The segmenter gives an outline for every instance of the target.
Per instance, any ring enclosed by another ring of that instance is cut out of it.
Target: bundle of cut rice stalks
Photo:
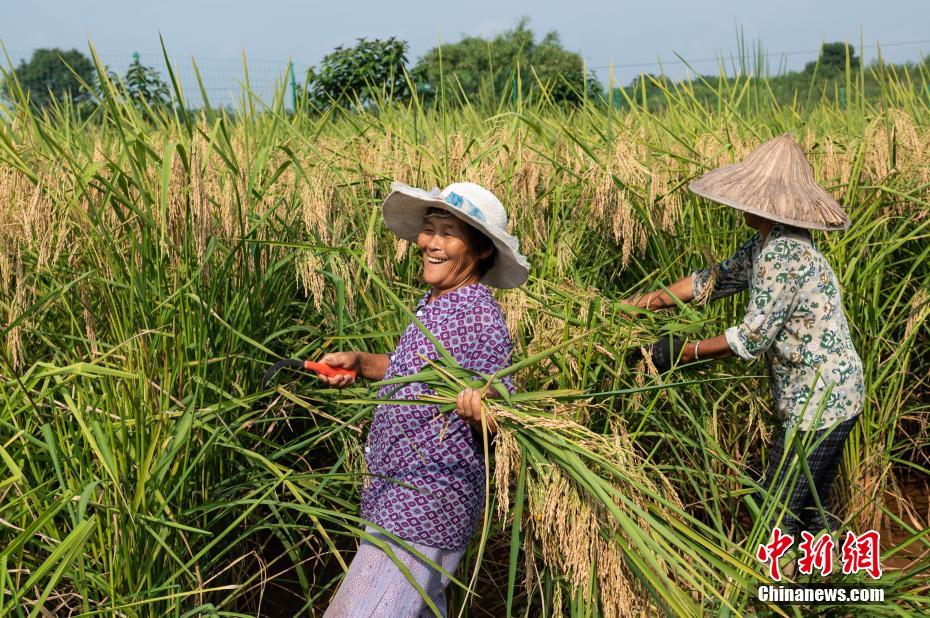
[[[554,350],[548,350],[522,361],[493,376],[483,375],[456,366],[450,356],[433,363],[417,374],[383,381],[372,387],[420,382],[430,387],[431,394],[422,396],[416,402],[435,404],[444,415],[454,410],[457,394],[466,386],[486,388],[485,406],[498,425],[493,483],[488,466],[485,518],[472,585],[492,526],[491,487],[496,486],[498,528],[510,526],[511,546],[508,605],[512,604],[520,548],[527,550],[526,586],[532,588],[535,550],[546,567],[560,573],[572,591],[586,602],[598,601],[604,616],[632,616],[664,611],[676,615],[697,615],[702,612],[694,597],[719,597],[725,605],[724,590],[739,580],[755,578],[750,561],[720,535],[689,515],[660,470],[641,455],[619,423],[608,435],[595,432],[573,420],[589,413],[578,409],[600,406],[592,397],[570,390],[509,393],[499,379],[533,364]],[[344,403],[409,403],[413,401],[350,399]],[[484,443],[486,458],[491,454],[491,444]]]

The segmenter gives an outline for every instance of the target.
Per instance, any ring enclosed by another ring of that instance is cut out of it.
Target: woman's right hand
[[[689,274],[665,288],[658,288],[644,294],[624,299],[623,303],[648,311],[654,311],[675,306],[676,300],[685,303],[689,303],[694,299],[693,286],[693,275]]]
[[[358,352],[337,352],[324,355],[319,361],[331,366],[355,370],[357,375],[361,375],[361,354]],[[351,375],[342,375],[331,377],[318,374],[318,378],[322,381],[337,388],[343,388],[349,386],[355,382],[356,378]]]
[[[653,292],[650,292],[645,294],[629,297],[620,302],[634,308],[643,310],[648,309]],[[630,311],[628,315],[634,318],[640,318],[641,312],[633,310],[635,311]]]

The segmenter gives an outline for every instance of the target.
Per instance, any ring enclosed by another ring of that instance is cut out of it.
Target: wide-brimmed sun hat
[[[708,172],[688,185],[690,190],[700,196],[767,219],[803,228],[828,231],[848,229],[850,221],[842,206],[816,182],[811,167],[800,148],[789,133],[765,142],[756,148],[740,163],[725,166]]]
[[[519,251],[519,240],[507,232],[508,217],[504,207],[494,194],[477,184],[468,182],[454,183],[441,190],[435,188],[429,191],[394,182],[391,186],[391,192],[381,205],[385,225],[398,237],[415,243],[423,227],[424,216],[429,208],[437,208],[446,211],[485,234],[495,245],[497,253],[494,263],[480,281],[495,288],[514,288],[525,282],[528,276],[529,265],[526,259]]]

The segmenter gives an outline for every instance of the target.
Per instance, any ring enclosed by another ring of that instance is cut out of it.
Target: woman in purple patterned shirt
[[[477,526],[485,499],[485,463],[483,453],[481,389],[468,387],[459,394],[455,413],[444,414],[433,404],[378,405],[364,451],[371,477],[362,494],[361,517],[399,538],[421,556],[417,556],[374,527],[367,527],[365,537],[325,615],[330,618],[379,616],[412,617],[446,611],[444,591],[450,580],[421,558],[427,559],[453,574]],[[494,374],[510,364],[512,344],[503,316],[488,287],[509,288],[521,285],[528,276],[528,262],[519,252],[518,240],[506,232],[507,216],[502,204],[492,193],[473,183],[458,183],[428,192],[396,183],[382,207],[385,223],[397,236],[417,244],[423,255],[423,278],[431,289],[420,298],[415,311],[418,320],[463,368],[486,374]],[[364,379],[379,380],[415,374],[427,366],[423,357],[439,361],[439,351],[412,320],[391,355],[351,352],[327,354],[322,360],[330,365],[355,369]],[[423,383],[410,383],[395,391],[395,387],[382,387],[379,397],[412,401],[430,390]],[[322,379],[337,388],[349,385],[353,378],[344,376]],[[485,418],[491,432],[497,431],[492,418]],[[511,393],[514,389],[509,377],[502,380]]]

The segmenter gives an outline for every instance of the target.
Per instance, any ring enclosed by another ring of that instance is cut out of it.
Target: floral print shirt
[[[452,410],[443,414],[435,404],[385,404],[377,406],[365,449],[366,461],[371,475],[369,484],[362,492],[361,516],[408,541],[448,550],[465,549],[475,529],[484,506],[485,488],[485,467],[482,437]],[[510,364],[512,342],[502,313],[486,285],[473,284],[450,291],[427,303],[430,294],[424,294],[417,305],[415,315],[462,367],[485,374],[493,374]],[[412,320],[402,335],[390,360],[385,379],[415,374],[427,365],[420,355],[435,361],[440,358],[438,350]],[[379,398],[411,400],[431,391],[424,383],[414,382],[402,386],[388,385],[379,390]],[[512,393],[514,388],[509,375],[501,380]]]
[[[739,248],[733,256],[718,265],[711,299],[728,296],[748,288],[750,292],[748,307],[743,322],[726,330],[725,335],[729,346],[736,355],[746,361],[765,355],[775,401],[786,426],[796,426],[803,431],[824,429],[855,416],[863,409],[864,385],[862,363],[853,345],[842,303],[838,281],[830,265],[813,243],[808,231],[782,224],[774,224],[765,240],[760,232]],[[693,273],[693,291],[698,297],[711,281],[714,267]]]

